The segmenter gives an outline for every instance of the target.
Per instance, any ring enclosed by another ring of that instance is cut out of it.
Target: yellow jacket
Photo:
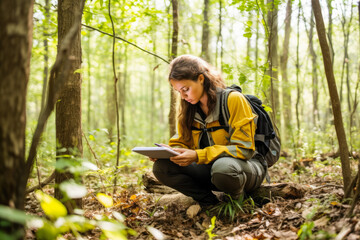
[[[224,129],[220,129],[209,133],[209,138],[210,146],[203,149],[199,149],[200,139],[202,131],[192,130],[192,141],[185,141],[182,136],[182,127],[178,124],[177,134],[172,137],[169,142],[169,145],[173,147],[179,147],[193,149],[197,152],[198,158],[198,164],[207,164],[220,157],[229,156],[245,160],[249,159],[254,155],[255,149],[255,143],[254,139],[256,127],[254,120],[257,116],[257,115],[253,113],[249,104],[243,95],[238,92],[230,92],[227,103],[230,115],[229,122],[229,133]],[[217,102],[214,110],[206,118],[204,122],[198,113],[196,112],[193,126],[197,128],[208,128],[220,126],[219,120],[220,104],[220,95],[223,91],[219,89],[217,93]]]

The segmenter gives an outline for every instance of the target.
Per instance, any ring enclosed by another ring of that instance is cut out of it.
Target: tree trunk
[[[157,116],[153,113],[156,113],[155,100],[155,90],[156,78],[156,74],[157,58],[155,57],[154,56],[153,60],[150,65],[151,76],[151,80],[150,95],[151,93],[150,102],[151,104],[150,109],[150,142],[154,142],[154,131],[156,130],[156,126],[158,126],[155,122],[155,116]],[[153,33],[153,40],[152,38],[153,44],[153,52],[156,52],[156,33]]]
[[[313,123],[314,127],[317,127],[319,122],[319,118],[318,99],[318,86],[317,65],[317,56],[314,47],[313,39],[314,21],[314,14],[312,10],[311,15],[310,23],[309,40],[309,47],[312,63],[312,88],[313,108]]]
[[[121,119],[121,132],[123,136],[126,136],[126,100],[127,94],[126,96],[127,88],[127,74],[128,62],[127,51],[128,47],[129,46],[125,45],[124,56],[124,63],[123,78],[121,90],[122,94],[120,98],[120,103]]]
[[[70,51],[71,61],[70,73],[67,78],[67,83],[64,88],[59,97],[59,100],[56,105],[56,137],[58,146],[57,147],[57,157],[66,154],[81,158],[83,149],[82,144],[81,115],[81,73],[74,73],[74,71],[81,68],[81,28],[79,27],[76,37],[71,46]],[[58,46],[59,46],[67,33],[74,24],[76,13],[81,11],[81,5],[80,1],[64,0],[59,0],[58,5]],[[55,182],[57,186],[67,180],[72,179],[73,175],[69,172],[63,172],[63,173],[56,171]],[[82,207],[82,203],[81,199],[77,199],[74,201],[68,201],[65,204],[71,213],[75,207],[80,208]],[[64,199],[59,187],[55,187],[55,197],[60,200]],[[65,149],[65,151],[58,151],[61,149]]]
[[[270,9],[268,12],[267,19],[269,34],[268,45],[269,67],[268,74],[270,77],[271,84],[270,85],[270,93],[269,93],[272,110],[272,115],[276,125],[279,123],[279,102],[278,79],[278,71],[277,73],[278,65],[278,52],[277,48],[278,42],[278,15],[277,17],[278,12],[277,7],[274,2],[274,0],[268,0],[268,5]]]
[[[209,24],[209,19],[208,14],[209,16],[209,9],[210,5],[209,0],[204,0],[203,19],[202,38],[202,42],[201,57],[207,61],[210,62],[209,45],[209,37],[210,33]]]
[[[46,94],[47,83],[48,79],[49,67],[49,54],[48,43],[48,39],[47,39],[49,35],[48,31],[48,27],[50,24],[50,7],[49,0],[45,0],[45,14],[44,27],[43,25],[44,30],[43,34],[44,40],[43,39],[44,47],[44,62],[43,81],[43,85],[41,101],[41,109],[43,109],[45,104]]]
[[[106,103],[107,123],[107,127],[109,135],[109,141],[112,142],[114,141],[114,137],[116,134],[116,128],[115,130],[116,122],[116,108],[114,88],[114,80],[113,78],[109,78],[106,82],[106,96],[107,100]],[[119,78],[120,80],[120,76],[119,74]]]
[[[25,159],[25,138],[26,116],[26,100],[27,86],[29,78],[31,49],[32,45],[33,1],[25,0],[2,0],[0,3],[0,72],[0,178],[0,204],[19,209],[24,209],[24,204],[27,176],[24,172],[26,164]],[[14,233],[18,234],[17,239],[22,239],[24,232],[21,225],[11,225],[7,227],[3,225],[2,230],[10,234]]]
[[[283,139],[290,139],[292,126],[291,101],[291,95],[290,93],[291,89],[289,85],[289,82],[287,74],[287,68],[289,52],[289,43],[291,31],[291,26],[292,4],[292,0],[288,0],[286,9],[285,26],[285,35],[283,45],[283,53],[281,57],[281,61],[282,85],[283,107],[284,120],[284,124],[282,127],[283,131],[282,132]]]
[[[172,40],[171,57],[172,59],[176,57],[177,55],[178,32],[179,25],[178,24],[178,1],[176,0],[172,0],[173,14],[173,29]],[[171,90],[170,97],[170,106],[169,119],[169,123],[170,137],[172,137],[176,132],[176,95],[173,89],[173,88],[170,87],[170,92]]]
[[[90,130],[92,129],[91,124],[91,108],[92,104],[91,100],[92,96],[91,87],[91,36],[92,32],[88,30],[87,35],[87,73],[88,81],[88,85],[87,108],[87,129]]]
[[[222,70],[223,60],[223,46],[222,29],[222,24],[223,26],[222,17],[222,1],[224,0],[219,0],[219,17],[218,15],[219,26],[217,39],[216,50],[216,57],[215,64],[216,62],[216,67]],[[220,67],[218,66],[219,50],[219,46],[220,48]]]
[[[259,53],[259,49],[258,45],[259,39],[259,13],[257,13],[256,22],[256,32],[255,49],[255,70],[256,68],[255,75],[255,89],[258,89],[259,84],[258,81],[258,62],[259,56],[258,58]]]
[[[299,47],[300,41],[299,43],[300,32],[299,28],[300,22],[300,18],[301,2],[299,2],[298,9],[297,28],[297,38],[296,57],[296,86],[297,90],[296,101],[296,106],[295,104],[296,110],[296,116],[297,130],[299,133],[300,129],[300,115],[299,111],[300,99],[301,95],[300,92],[300,84],[299,80],[300,68],[299,51]]]
[[[330,54],[332,66],[334,65],[334,57],[335,53],[333,48],[332,33],[332,26],[333,28],[332,19],[332,12],[333,14],[332,1],[334,0],[326,0],[327,5],[328,9],[328,31],[327,33],[330,50],[329,48]],[[329,102],[328,107],[326,112],[325,121],[329,119],[331,119],[331,117],[333,114],[331,104],[331,99],[329,99]],[[333,125],[334,124],[332,120],[330,120],[329,123]],[[329,122],[325,122],[324,125],[327,125],[328,123]]]
[[[314,12],[318,37],[320,44],[323,57],[325,71],[328,84],[328,87],[334,115],[334,123],[338,140],[340,153],[340,158],[342,166],[342,172],[344,187],[344,191],[345,193],[351,182],[351,173],[347,141],[343,123],[340,103],[336,85],[330,51],[327,41],[326,36],[325,28],[321,11],[319,0],[312,0],[312,7]],[[347,196],[343,196],[346,198]]]

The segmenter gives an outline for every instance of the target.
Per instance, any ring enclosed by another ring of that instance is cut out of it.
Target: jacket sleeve
[[[173,147],[177,147],[190,149],[191,147],[191,143],[184,140],[183,136],[182,135],[182,129],[180,125],[181,124],[177,124],[177,132],[174,136],[173,135],[169,141],[169,146]]]
[[[254,139],[256,127],[254,120],[257,115],[253,114],[252,110],[249,104],[246,99],[241,93],[237,92],[231,92],[228,97],[228,107],[230,116],[229,121],[230,133],[230,137],[228,145],[215,145],[207,147],[203,149],[197,149],[196,151],[198,155],[198,164],[205,164],[209,163],[218,158],[228,156],[241,159],[246,160],[250,159],[254,154],[255,150],[255,143]]]

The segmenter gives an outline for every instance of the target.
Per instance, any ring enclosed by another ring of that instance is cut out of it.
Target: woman
[[[160,182],[194,199],[204,206],[218,203],[219,201],[212,191],[221,191],[228,194],[234,199],[244,192],[249,192],[259,187],[265,177],[266,169],[261,160],[254,158],[255,148],[254,136],[256,127],[254,120],[257,116],[252,111],[250,106],[244,96],[238,92],[230,92],[227,103],[230,115],[229,122],[229,131],[219,127],[220,96],[225,86],[223,79],[208,63],[200,58],[189,55],[183,55],[174,59],[170,65],[169,81],[172,86],[181,96],[181,105],[178,123],[177,134],[170,139],[169,146],[181,154],[169,159],[154,159],[153,172]]]

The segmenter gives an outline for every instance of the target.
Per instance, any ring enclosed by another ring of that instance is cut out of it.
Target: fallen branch
[[[27,190],[26,189],[26,194],[28,194],[38,189],[40,189],[45,186],[49,184],[51,181],[55,179],[55,171],[52,172],[52,173],[47,179],[40,183],[38,185],[31,188]]]

